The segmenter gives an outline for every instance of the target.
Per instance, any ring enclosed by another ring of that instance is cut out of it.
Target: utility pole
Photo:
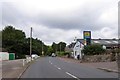
[[[61,51],[61,43],[60,45],[60,53]]]
[[[32,55],[31,57],[32,51],[32,28],[31,26],[30,35],[30,55],[32,61]]]
[[[42,41],[42,55],[44,55],[44,45]]]
[[[57,53],[57,45],[55,43],[55,53]]]
[[[42,42],[41,44],[41,54],[43,49],[42,46]],[[42,55],[43,55],[43,54],[42,53]]]

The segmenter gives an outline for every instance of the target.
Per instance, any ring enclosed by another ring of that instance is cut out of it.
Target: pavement
[[[41,58],[37,60],[32,64],[31,64],[21,77],[21,79],[28,78],[53,78],[57,79],[55,78],[63,78],[68,79],[70,78],[80,80],[84,80],[84,78],[88,79],[89,80],[89,78],[95,78],[92,80],[100,80],[98,79],[105,80],[117,80],[118,76],[118,74],[113,72],[109,72],[101,70],[98,69],[87,64],[78,64],[77,62],[68,60],[62,58],[54,57],[41,57]],[[110,79],[107,79],[108,78]]]
[[[105,70],[105,71],[118,73],[118,65],[116,61],[110,62],[81,62],[78,60],[73,59],[71,58],[59,57],[59,58],[63,60],[72,62],[79,63],[82,65],[83,65],[96,68],[101,70]]]
[[[16,78],[16,79],[20,77],[25,70],[29,65],[30,64],[27,64],[23,66],[23,59],[19,59],[17,60],[12,60],[6,61],[2,61],[2,69],[1,67],[2,71],[2,78]]]

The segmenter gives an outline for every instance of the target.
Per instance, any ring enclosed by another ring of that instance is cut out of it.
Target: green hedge
[[[105,51],[102,47],[102,45],[96,44],[92,44],[90,45],[84,46],[84,49],[81,51],[86,55],[96,55],[104,53]]]
[[[58,56],[61,56],[70,55],[70,52],[57,52]]]

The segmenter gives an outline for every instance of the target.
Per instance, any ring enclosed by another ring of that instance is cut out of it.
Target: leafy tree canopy
[[[21,30],[16,29],[12,26],[7,26],[1,31],[2,33],[2,47],[6,49],[8,52],[12,52],[13,54],[13,51],[16,55],[16,58],[22,58],[26,56],[24,55],[29,55],[30,53],[30,38],[26,38],[25,32],[24,32]],[[52,46],[48,46],[46,45],[40,40],[36,38],[37,39],[32,38],[32,54],[35,54],[42,55],[42,53],[43,51],[44,55],[49,55],[54,52],[54,53],[61,50],[62,51],[64,51],[66,46],[66,43],[65,42],[61,42],[57,44],[53,42]]]

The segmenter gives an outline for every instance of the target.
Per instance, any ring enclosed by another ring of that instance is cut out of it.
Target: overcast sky
[[[37,38],[45,42],[45,44],[52,44],[52,42],[57,42],[64,41],[68,43],[68,44],[73,41],[75,37],[79,38],[83,38],[83,31],[88,30],[90,30],[92,33],[92,38],[106,38],[104,39],[113,38],[117,38],[118,36],[118,1],[120,0],[8,0],[10,1],[6,0],[2,1],[1,0],[0,9],[2,12],[2,17],[0,20],[1,22],[2,20],[2,25],[0,25],[4,28],[7,25],[12,25],[17,29],[23,30],[26,34],[27,37],[29,37],[30,31],[30,27],[33,27],[33,37],[36,38]],[[1,12],[0,14],[1,16]]]

